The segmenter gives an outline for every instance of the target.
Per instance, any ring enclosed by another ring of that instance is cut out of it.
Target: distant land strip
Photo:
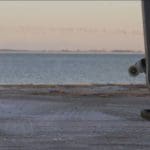
[[[82,53],[80,54],[84,53],[82,54],[86,53],[89,54],[87,53],[91,54],[96,53],[103,54],[120,53],[118,54],[122,53],[137,54],[144,54],[144,51],[140,50],[78,50],[80,49],[74,50],[65,49],[59,50],[31,50],[27,49],[29,50],[19,49],[21,50],[17,49],[0,49],[0,53],[59,53],[57,54],[62,53],[66,53],[64,54],[69,53],[69,54],[72,53],[70,54],[74,53],[72,54],[77,53],[77,54],[80,53],[78,54]]]

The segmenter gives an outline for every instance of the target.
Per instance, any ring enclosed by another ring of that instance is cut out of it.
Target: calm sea
[[[130,77],[128,74],[128,67],[133,64],[138,60],[144,56],[141,54],[33,54],[29,53],[21,54],[23,53],[17,54],[15,53],[11,54],[7,53],[2,53],[0,56],[0,84],[75,84],[96,83],[100,84],[115,83],[123,83],[132,84],[145,83],[145,76],[146,75],[142,74],[136,78]]]

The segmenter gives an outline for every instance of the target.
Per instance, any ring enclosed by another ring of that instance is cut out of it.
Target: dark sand
[[[150,108],[150,91],[143,85],[71,85],[67,86],[31,85],[10,85],[6,86],[0,86],[0,150],[77,150],[144,150],[150,150],[150,121],[146,121],[140,117],[140,111],[145,108]]]

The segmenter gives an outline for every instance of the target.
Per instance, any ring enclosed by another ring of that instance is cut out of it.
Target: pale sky
[[[17,49],[47,50],[54,50],[69,49],[73,50],[77,49],[86,50],[115,50],[140,50],[144,51],[143,32],[142,20],[141,7],[141,1],[120,1],[115,1],[50,1],[9,1],[5,2],[0,0],[0,49],[4,48]]]

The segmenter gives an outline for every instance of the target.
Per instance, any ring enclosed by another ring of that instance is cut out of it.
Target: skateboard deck
[[[144,33],[145,49],[146,67],[146,82],[148,87],[150,88],[150,0],[142,0],[142,11],[143,17]]]
[[[146,82],[149,89],[150,89],[150,0],[142,0],[142,8],[143,20],[144,30],[144,34],[145,50],[146,66]],[[146,110],[142,110],[141,113],[141,117],[145,119],[150,121],[150,109],[144,109]]]

